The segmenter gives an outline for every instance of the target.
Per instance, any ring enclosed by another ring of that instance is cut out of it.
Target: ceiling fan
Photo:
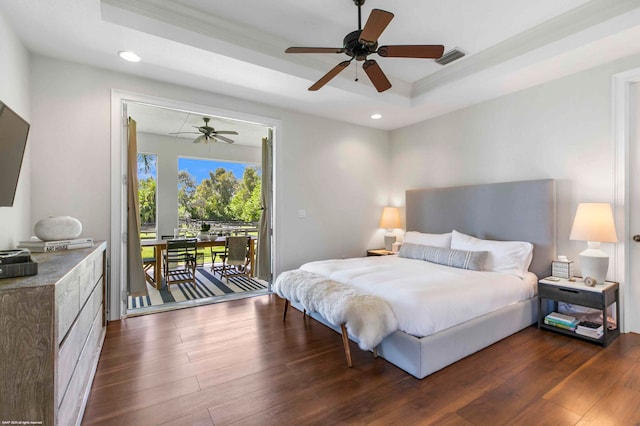
[[[391,88],[391,84],[375,60],[367,59],[368,55],[375,53],[383,57],[421,58],[434,59],[440,58],[444,52],[444,45],[402,45],[378,46],[378,38],[383,32],[394,16],[392,13],[378,9],[373,9],[364,27],[361,24],[361,7],[366,0],[353,0],[358,8],[358,29],[346,35],[344,39],[342,48],[304,47],[291,47],[285,50],[286,53],[344,53],[352,58],[340,63],[317,81],[308,90],[315,91],[321,88],[342,71],[354,60],[363,61],[363,69],[379,93]]]
[[[182,134],[201,134],[192,143],[205,143],[221,141],[231,144],[235,141],[227,137],[221,135],[225,134],[230,135],[238,135],[238,132],[234,131],[218,131],[208,125],[210,118],[208,117],[203,117],[204,122],[204,126],[194,126],[199,132],[181,132],[169,133],[173,135]]]

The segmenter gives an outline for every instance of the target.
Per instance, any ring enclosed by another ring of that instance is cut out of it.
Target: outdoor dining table
[[[141,239],[141,247],[154,247],[155,255],[154,276],[155,286],[158,290],[162,287],[163,279],[162,270],[162,253],[166,250],[167,244],[167,240],[155,240]],[[204,240],[198,239],[196,245],[198,248],[202,248],[220,246],[225,246],[227,236],[213,236],[208,240]],[[252,244],[250,244],[249,251],[250,267],[251,275],[254,276],[255,250],[255,245],[256,237],[251,236]]]

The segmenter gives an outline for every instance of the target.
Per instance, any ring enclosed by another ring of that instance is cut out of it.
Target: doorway
[[[640,174],[640,132],[640,82],[636,82],[629,85],[629,110],[628,121],[629,143],[629,171],[628,176],[629,194],[628,215],[629,219],[627,235],[633,236],[629,241],[627,258],[628,262],[629,274],[626,282],[628,289],[628,296],[626,308],[628,322],[627,331],[640,332],[640,314],[637,308],[640,297],[640,291],[639,287],[640,277],[640,241],[640,227],[640,185],[638,181]]]
[[[231,218],[213,214],[213,209],[192,209],[187,212],[179,202],[181,187],[180,176],[190,175],[194,187],[210,185],[217,171],[212,169],[208,178],[202,178],[202,173],[180,167],[186,161],[215,162],[218,166],[226,164],[231,166],[229,171],[224,170],[224,175],[234,180],[232,187],[247,190],[244,174],[254,178],[261,173],[263,142],[270,140],[272,148],[279,122],[261,117],[142,96],[119,93],[114,95],[114,101],[120,105],[118,116],[124,122],[129,116],[136,120],[138,153],[152,160],[153,174],[149,169],[142,171],[145,191],[155,187],[155,198],[146,193],[144,199],[144,235],[125,232],[127,202],[124,177],[116,192],[112,190],[112,198],[118,201],[119,209],[112,208],[112,236],[117,228],[122,239],[143,237],[160,239],[164,236],[199,237],[207,240],[212,232],[233,235],[239,233],[249,235],[248,224],[257,232],[257,223],[234,223],[234,229],[230,227]],[[217,266],[214,260],[221,261],[213,253],[215,249],[207,247],[198,252],[198,282],[191,288],[184,289],[182,285],[172,285],[168,290],[161,277],[158,287],[140,296],[139,291],[133,295],[135,302],[133,307],[143,312],[172,309],[177,302],[190,306],[217,301],[242,297],[241,293],[261,289],[251,275],[244,283],[236,282],[210,286],[211,281],[220,284],[216,279]],[[118,319],[130,312],[132,299],[126,274],[127,267],[127,244],[112,244],[111,314],[110,319]],[[117,152],[112,145],[112,161],[117,155],[119,167],[112,167],[112,182],[126,163],[126,133],[123,129]],[[246,213],[238,200],[249,201],[245,194],[230,194],[234,200],[234,211]],[[214,138],[202,142],[204,125],[215,129]],[[261,280],[263,290],[270,291],[270,280]],[[274,213],[272,207],[268,226],[271,236]],[[156,273],[152,265],[147,275],[153,278]],[[271,206],[275,207],[273,193],[269,197]],[[206,236],[200,228],[206,225],[208,229]],[[269,257],[268,267],[273,264],[273,256]],[[273,180],[274,166],[268,179]],[[220,225],[226,218],[224,230]],[[244,218],[253,217],[245,213]]]
[[[640,332],[640,316],[636,308],[640,303],[640,288],[638,284],[640,277],[640,265],[637,260],[640,253],[640,244],[633,237],[640,234],[640,221],[638,215],[640,204],[640,185],[637,178],[640,168],[640,132],[639,127],[640,115],[640,67],[614,75],[612,80],[612,104],[613,108],[612,123],[615,146],[614,180],[615,188],[615,217],[621,238],[616,247],[617,261],[614,266],[616,279],[622,283],[622,332]]]

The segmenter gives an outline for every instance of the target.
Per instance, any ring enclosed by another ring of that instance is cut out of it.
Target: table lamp
[[[607,253],[600,249],[600,242],[617,242],[617,238],[612,211],[609,203],[579,203],[571,231],[570,236],[570,240],[576,240],[587,241],[588,246],[586,250],[580,253],[580,265],[583,278],[590,277],[596,280],[596,284],[604,284],[609,264],[609,259]]]
[[[387,228],[387,233],[384,238],[385,240],[385,250],[391,251],[393,243],[396,241],[396,236],[393,232],[393,229],[400,227],[400,222],[399,209],[396,207],[384,207],[381,218],[380,223],[380,228]]]

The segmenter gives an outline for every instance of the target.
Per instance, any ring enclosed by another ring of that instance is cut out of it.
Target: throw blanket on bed
[[[379,297],[308,271],[297,270],[283,272],[277,279],[273,287],[278,295],[293,302],[299,302],[307,311],[320,313],[327,321],[334,325],[345,324],[348,331],[358,342],[360,348],[364,350],[372,350],[389,334],[397,329],[397,320],[389,305]]]

